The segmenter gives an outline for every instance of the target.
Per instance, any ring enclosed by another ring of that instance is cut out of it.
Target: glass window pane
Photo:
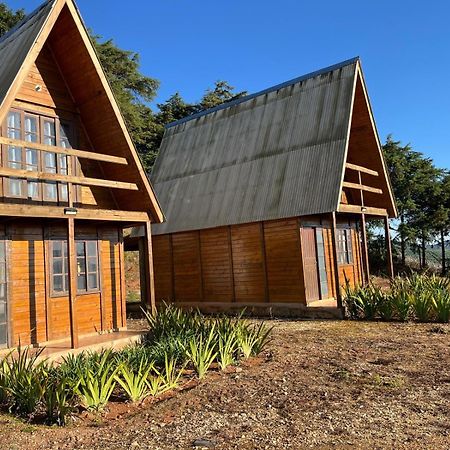
[[[92,257],[97,256],[97,242],[95,241],[87,241],[86,245],[87,249],[87,255],[88,257]]]
[[[67,160],[67,156],[63,155],[58,155],[59,163],[59,173],[67,175],[68,171],[67,170],[68,164]]]
[[[54,145],[56,144],[55,133],[55,125],[53,121],[44,120],[44,133],[43,131],[44,136],[44,144],[49,145]]]
[[[10,179],[9,181],[9,185],[10,195],[20,197],[22,196],[22,181],[17,179]]]
[[[44,171],[48,173],[56,173],[57,170],[56,155],[55,153],[45,152],[44,155]]]
[[[76,242],[76,247],[77,255],[78,257],[83,256],[84,258],[85,254],[85,249],[84,242],[82,241],[80,242]]]
[[[4,241],[0,241],[0,261],[5,261],[6,255],[5,250],[5,243]]]
[[[26,158],[27,169],[30,170],[37,170],[38,166],[38,151],[33,149],[28,149],[27,147],[26,152]]]
[[[88,258],[88,272],[97,272],[97,258],[95,257],[90,257],[92,258]]]
[[[88,282],[89,288],[90,290],[94,289],[98,289],[98,277],[96,273],[94,273],[88,275]]]
[[[85,291],[86,289],[86,275],[84,274],[77,276],[77,287],[79,291]]]
[[[55,275],[58,274],[63,274],[63,262],[62,258],[55,258],[53,261],[53,272]]]
[[[0,283],[0,298],[2,301],[2,302],[6,302],[6,284],[2,283],[1,285]],[[5,304],[7,303],[3,303]]]
[[[85,273],[86,271],[86,264],[85,259],[84,257],[80,257],[78,258],[77,259],[77,272],[78,274]]]
[[[5,283],[6,281],[6,265],[3,261],[1,264],[0,262],[0,283]]]
[[[63,201],[67,201],[68,199],[68,188],[67,184],[61,184],[60,187],[60,200]]]
[[[6,323],[0,325],[0,345],[5,346],[7,343],[7,327]]]
[[[63,276],[61,275],[54,275],[53,278],[53,290],[56,292],[62,292],[64,291],[63,286]]]
[[[7,321],[7,314],[6,303],[5,301],[1,301],[0,304],[0,323],[3,323]],[[1,291],[1,286],[0,289]],[[4,288],[4,285],[3,286]]]
[[[25,116],[25,131],[28,133],[37,133],[37,118],[32,116]]]
[[[30,182],[29,180],[28,185],[28,197],[32,199],[40,198],[39,197],[39,183],[37,182]]]
[[[63,244],[62,241],[53,241],[52,248],[53,246],[53,257],[61,257],[62,255],[62,248]]]
[[[16,128],[20,129],[20,114],[21,113],[12,111],[8,113],[7,126],[10,128]]]
[[[49,182],[45,184],[45,199],[48,200],[56,201],[57,199],[57,187],[56,183],[50,182]]]
[[[8,160],[11,164],[13,162],[17,162],[21,163],[22,161],[22,147],[10,146],[8,148]],[[21,164],[17,167],[12,166],[10,163],[10,167],[19,168],[21,168]]]

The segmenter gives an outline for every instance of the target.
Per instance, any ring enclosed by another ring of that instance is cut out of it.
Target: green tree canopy
[[[13,27],[25,17],[25,13],[23,9],[20,9],[16,11],[11,10],[3,1],[0,5],[0,37]]]

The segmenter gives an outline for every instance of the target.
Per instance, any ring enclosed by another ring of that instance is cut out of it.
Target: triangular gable
[[[96,152],[114,156],[127,157],[128,165],[119,167],[106,163],[101,165],[104,177],[119,181],[135,182],[138,186],[141,195],[117,190],[115,197],[121,209],[150,212],[153,222],[160,223],[164,218],[153,190],[143,168],[106,77],[101,67],[95,50],[73,0],[51,0],[40,7],[0,41],[0,59],[3,66],[8,65],[9,71],[0,68],[0,86],[4,86],[0,94],[0,122],[4,118],[43,47],[47,43],[50,47],[79,112],[87,133]],[[19,48],[16,59],[11,55]]]
[[[375,188],[380,192],[363,191],[364,205],[371,208],[386,209],[389,217],[397,217],[397,212],[393,194],[389,179],[378,133],[376,127],[360,63],[357,62],[351,121],[349,125],[349,135],[345,163],[349,165],[359,166],[369,169],[369,172],[376,171],[377,175],[360,171],[361,179],[359,179],[358,171],[344,166],[342,173],[341,194],[339,195],[338,206],[339,210],[343,191],[349,204],[361,204],[360,192],[356,189],[347,189],[343,186],[346,182],[357,184],[361,181],[362,185]]]

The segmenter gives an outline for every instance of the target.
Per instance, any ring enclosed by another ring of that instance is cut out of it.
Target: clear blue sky
[[[353,0],[309,2],[298,0],[230,0],[224,1],[202,0],[78,0],[78,5],[87,25],[105,38],[112,38],[120,47],[140,52],[143,73],[161,80],[157,101],[162,101],[178,90],[187,101],[198,100],[205,89],[219,79],[227,80],[238,89],[253,92],[355,56],[360,55],[379,131],[383,141],[388,133],[433,158],[438,165],[450,168],[450,3],[444,0],[423,2],[398,0],[358,1]],[[40,4],[41,0],[6,0],[10,7],[31,10]]]

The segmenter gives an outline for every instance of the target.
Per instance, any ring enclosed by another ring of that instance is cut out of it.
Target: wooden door
[[[3,238],[0,241],[0,348],[4,348],[8,346],[8,313],[7,290],[7,269],[6,242]]]
[[[320,293],[318,271],[318,265],[316,243],[315,229],[313,228],[306,227],[301,229],[301,235],[302,239],[301,243],[302,247],[302,254],[303,262],[306,297],[306,301],[309,302],[320,299]]]

